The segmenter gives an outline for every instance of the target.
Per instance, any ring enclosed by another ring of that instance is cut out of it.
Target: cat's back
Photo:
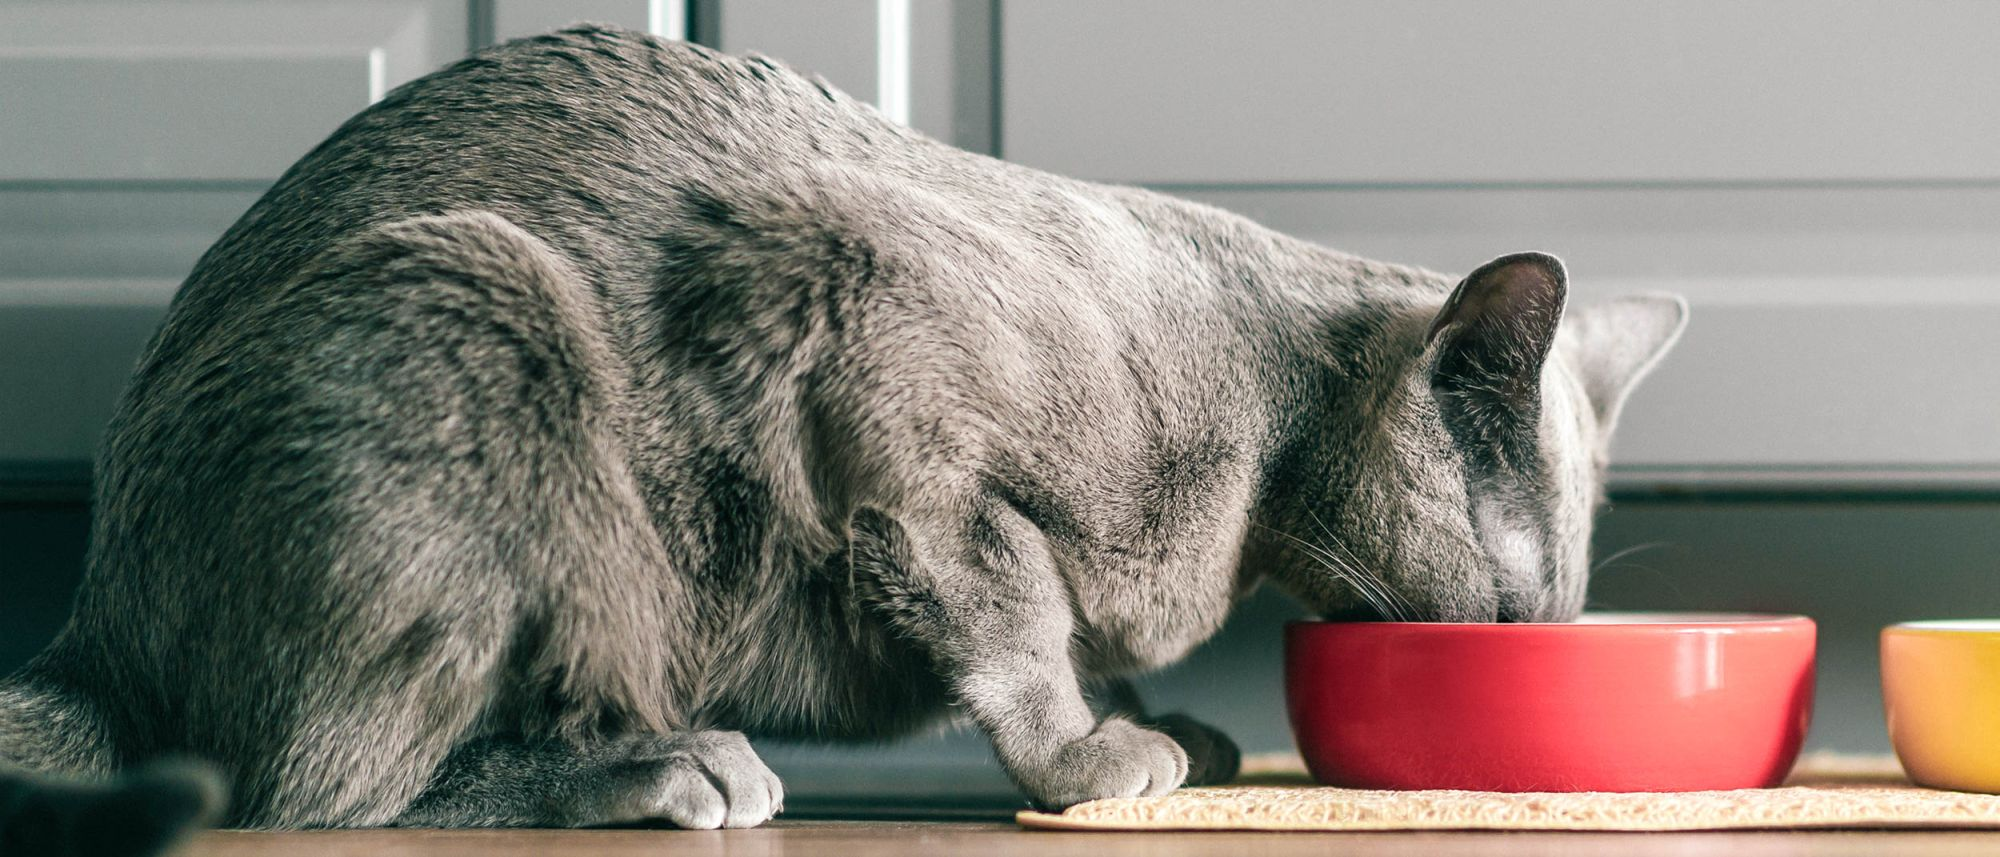
[[[270,387],[272,378],[249,370],[239,355],[268,347],[283,351],[320,309],[287,285],[381,226],[427,215],[473,211],[496,216],[552,251],[574,275],[561,280],[601,316],[599,330],[633,386],[658,399],[687,394],[737,402],[770,373],[758,366],[716,368],[704,355],[786,353],[805,336],[792,306],[804,294],[894,314],[897,331],[831,347],[873,353],[884,337],[905,341],[1007,341],[1021,354],[1072,366],[1114,364],[1127,337],[1121,326],[1188,304],[1187,272],[1166,265],[1155,246],[1176,241],[1137,222],[1128,195],[955,149],[901,126],[830,86],[758,56],[739,57],[622,30],[581,26],[488,49],[395,91],[348,122],[291,169],[197,264],[140,364],[108,434],[100,465],[109,474],[185,434],[194,386],[225,375],[245,389]],[[756,324],[759,306],[771,309],[771,325]],[[774,340],[764,349],[743,341],[757,335]]]
[[[757,270],[818,269],[826,247],[862,247],[871,259],[903,258],[1000,284],[1017,303],[1029,299],[1076,303],[1081,290],[1133,293],[1128,283],[1162,279],[1133,272],[1146,238],[1120,202],[1100,188],[956,149],[897,124],[827,84],[758,55],[739,56],[614,28],[582,26],[493,47],[397,89],[350,120],[296,164],[199,260],[138,368],[125,410],[177,408],[176,379],[193,376],[255,331],[242,323],[284,293],[286,283],[353,237],[398,220],[453,212],[488,211],[521,228],[569,262],[611,320],[610,336],[629,341],[657,334],[647,314],[675,302],[675,282],[711,293],[732,270],[686,270],[689,246],[753,249]],[[710,253],[724,262],[744,254]]]
[[[218,321],[236,316],[343,239],[374,226],[416,216],[466,210],[492,211],[526,229],[586,270],[617,271],[659,230],[678,187],[732,188],[815,161],[912,146],[952,151],[901,129],[837,90],[760,56],[739,57],[615,28],[583,26],[496,46],[395,90],[345,124],[297,163],[204,255],[177,295],[167,323],[143,368],[178,352]]]

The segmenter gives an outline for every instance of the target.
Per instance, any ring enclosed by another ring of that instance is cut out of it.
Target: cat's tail
[[[225,793],[221,778],[210,768],[196,763],[157,763],[125,773],[114,773],[115,752],[97,706],[80,694],[31,670],[0,682],[0,855],[79,855],[156,855],[172,850],[190,831],[213,822],[223,807]]]

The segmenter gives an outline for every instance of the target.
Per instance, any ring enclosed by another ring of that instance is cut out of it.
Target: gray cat
[[[588,26],[490,49],[389,94],[300,161],[200,260],[140,364],[100,451],[89,569],[69,626],[41,657],[0,689],[0,794],[8,837],[144,851],[233,794],[222,821],[253,827],[589,825],[655,818],[692,828],[756,826],[780,810],[783,790],[744,737],[888,739],[957,711],[989,735],[998,760],[1035,805],[1052,807],[1230,778],[1237,752],[1221,733],[1181,716],[1149,717],[1121,677],[1171,663],[1216,631],[1237,601],[1266,578],[1330,618],[1561,622],[1580,611],[1608,434],[1624,396],[1681,331],[1685,304],[1670,296],[1629,299],[1565,315],[1564,267],[1541,253],[1502,256],[1462,279],[1360,259],[1280,236],[1231,214],[1139,190],[1071,181],[954,149],[886,121],[866,105],[766,60]],[[168,755],[205,759],[205,767],[137,767]]]

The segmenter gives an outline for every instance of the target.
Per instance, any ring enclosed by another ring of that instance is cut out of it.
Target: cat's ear
[[[1559,259],[1543,253],[1522,253],[1499,257],[1473,271],[1456,288],[1429,328],[1428,343],[1433,352],[1431,387],[1445,424],[1464,446],[1496,452],[1521,464],[1534,443],[1541,402],[1541,373],[1563,315],[1567,291],[1566,271]]]
[[[1531,409],[1539,404],[1539,377],[1564,313],[1568,281],[1563,264],[1551,255],[1530,252],[1503,256],[1480,266],[1459,283],[1429,327],[1428,342],[1435,351],[1433,386],[1466,386],[1513,410]]]
[[[1572,358],[1601,428],[1608,434],[1632,388],[1653,368],[1678,339],[1687,324],[1688,302],[1676,294],[1648,294],[1628,297],[1579,309],[1564,327],[1565,353]]]

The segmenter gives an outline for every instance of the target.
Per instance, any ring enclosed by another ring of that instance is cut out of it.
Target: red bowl
[[[1713,614],[1593,614],[1574,624],[1351,623],[1293,622],[1286,629],[1286,687],[1292,728],[1313,777],[1328,785],[1382,789],[1464,789],[1498,791],[1684,791],[1777,786],[1793,765],[1809,723],[1814,679],[1816,625],[1805,617]]]

